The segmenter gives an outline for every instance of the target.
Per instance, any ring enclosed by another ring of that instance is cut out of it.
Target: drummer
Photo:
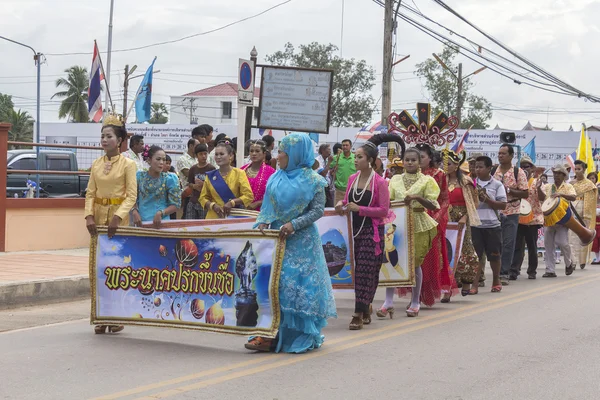
[[[544,224],[543,213],[541,207],[546,197],[542,187],[543,183],[541,179],[537,178],[535,173],[536,167],[531,158],[526,154],[520,161],[520,166],[527,175],[529,195],[527,200],[521,200],[521,209],[527,208],[531,214],[532,220],[524,223],[519,222],[514,256],[511,271],[520,271],[524,259],[525,245],[527,246],[528,258],[528,265],[527,274],[529,279],[536,279],[538,263],[537,250],[538,231]]]
[[[546,250],[546,273],[542,276],[545,278],[556,278],[555,267],[555,252],[550,250],[558,246],[564,256],[565,262],[565,273],[567,276],[573,273],[575,266],[572,262],[572,255],[568,235],[568,228],[563,225],[557,224],[555,226],[544,226],[544,246]],[[568,177],[568,173],[564,165],[558,164],[551,169],[553,174],[554,183],[546,185],[545,192],[547,200],[557,198],[562,198],[570,202],[576,200],[576,192],[572,185],[565,181]]]

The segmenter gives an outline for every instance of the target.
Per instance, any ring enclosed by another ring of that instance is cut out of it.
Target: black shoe
[[[480,281],[478,285],[478,287],[485,287],[485,281]]]
[[[513,275],[509,277],[509,280],[514,281],[516,281],[518,278],[518,276],[515,276]]]
[[[569,276],[574,273],[575,268],[576,268],[574,264],[572,264],[565,268],[565,273],[568,277]]]
[[[586,264],[580,264],[580,269],[582,269],[583,270],[586,266]]]
[[[543,278],[555,278],[557,277],[556,273],[544,273]]]
[[[535,280],[536,278],[536,274],[528,274],[528,279],[530,279]]]

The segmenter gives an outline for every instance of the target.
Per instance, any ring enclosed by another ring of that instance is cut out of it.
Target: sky
[[[142,74],[157,55],[153,88],[153,101],[168,104],[170,95],[180,95],[228,81],[237,82],[238,58],[249,58],[249,52],[255,45],[262,63],[265,56],[283,48],[286,41],[297,45],[315,42],[336,44],[344,58],[364,59],[375,69],[377,81],[373,89],[374,100],[380,98],[383,43],[383,9],[371,0],[292,0],[260,16],[218,31],[170,44],[133,51],[115,52],[208,31],[261,12],[285,0],[230,0],[219,2],[203,0],[180,0],[169,2],[153,0],[114,0],[113,49],[111,64],[111,93],[118,110],[123,108],[123,71],[126,64],[138,66],[135,75]],[[585,92],[600,96],[600,84],[596,76],[600,55],[588,50],[595,48],[600,32],[597,16],[600,12],[600,3],[593,0],[446,0],[448,5],[491,35],[562,80]],[[46,56],[41,78],[42,122],[58,122],[59,99],[51,97],[57,90],[54,83],[71,65],[90,67],[94,38],[103,53],[107,47],[110,0],[3,0],[3,19],[0,35],[29,45]],[[493,104],[494,112],[489,126],[519,130],[529,121],[536,126],[548,125],[555,130],[579,129],[582,123],[600,125],[600,105],[575,97],[560,95],[518,84],[488,69],[472,77],[473,93],[484,97]],[[392,108],[397,111],[414,108],[416,101],[429,101],[423,81],[414,74],[416,64],[442,50],[442,44],[399,19],[396,40],[396,59],[411,55],[394,69]],[[36,71],[30,50],[0,39],[0,93],[12,95],[16,106],[35,115]],[[500,48],[430,0],[405,0],[403,4],[418,8],[422,13],[479,44],[499,52]],[[465,75],[482,67],[461,54],[456,60],[462,62]],[[133,98],[141,78],[131,81],[129,99]],[[91,53],[79,55],[57,55],[74,52]],[[378,120],[379,105],[372,120]],[[437,27],[438,32],[448,35],[447,31]],[[501,53],[512,61],[512,56]]]

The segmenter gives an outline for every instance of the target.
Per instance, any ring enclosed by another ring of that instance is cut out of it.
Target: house
[[[237,125],[237,113],[238,83],[227,82],[218,85],[199,90],[179,96],[170,96],[170,105],[169,124],[185,124],[196,125],[206,123],[212,125]],[[254,101],[254,110],[258,109],[260,88],[255,88]],[[256,110],[253,117],[253,124],[256,124]]]

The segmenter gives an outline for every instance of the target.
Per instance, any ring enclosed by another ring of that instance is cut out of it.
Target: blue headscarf
[[[288,155],[289,161],[285,169],[280,169],[269,178],[260,213],[257,219],[257,224],[264,223],[269,224],[277,220],[283,224],[288,222],[302,214],[317,193],[327,186],[326,180],[312,169],[315,159],[312,141],[307,134],[299,133],[293,133],[283,138],[279,148]]]

